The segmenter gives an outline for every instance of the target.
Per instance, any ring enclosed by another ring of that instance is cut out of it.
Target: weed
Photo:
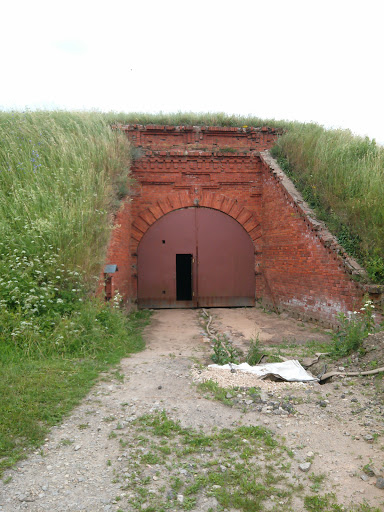
[[[112,422],[116,419],[115,416],[111,415],[111,416],[104,417],[103,420],[103,421],[108,423]]]
[[[141,460],[143,463],[152,464],[150,465],[158,464],[162,462],[162,458],[157,454],[153,452],[148,452],[142,456]]]
[[[326,475],[324,474],[315,475],[314,473],[311,473],[308,477],[311,482],[312,482],[311,489],[314,492],[318,492],[321,488],[321,486],[324,481],[326,477]]]
[[[124,382],[124,374],[120,373],[118,370],[114,370],[116,371],[111,372],[111,375],[117,380],[122,383]]]
[[[73,440],[67,439],[63,439],[60,441],[60,445],[64,446],[68,446],[73,444],[74,442]]]
[[[230,363],[239,364],[239,351],[234,347],[226,335],[220,335],[214,339],[213,345],[213,349],[214,353],[211,357],[213,362],[219,365],[224,365]]]
[[[318,495],[312,496],[306,496],[304,499],[304,505],[307,510],[311,512],[325,512],[329,510],[329,508],[332,496],[328,494],[329,495],[319,496]]]
[[[248,351],[246,357],[246,362],[251,366],[257,365],[260,361],[260,360],[263,355],[263,353],[260,347],[259,333],[255,338],[251,338]]]
[[[232,404],[231,398],[227,398],[234,392],[228,388],[224,388],[220,387],[217,383],[211,380],[206,381],[198,384],[198,389],[203,392],[209,392],[213,397],[215,399],[222,402],[227,405],[231,406]]]
[[[343,313],[338,314],[339,325],[340,323],[339,329],[333,336],[333,340],[334,344],[331,348],[332,355],[336,357],[345,356],[361,348],[363,341],[374,328],[374,316],[373,312],[374,308],[372,301],[366,298],[364,305],[359,311],[354,311],[352,315],[348,317]]]
[[[273,151],[274,156],[278,158],[280,164],[315,211],[319,219],[325,221],[330,229],[351,256],[358,259],[367,270],[370,279],[376,282],[384,282],[384,242],[383,231],[384,225],[383,206],[379,199],[384,193],[383,166],[384,158],[384,149],[368,138],[354,137],[348,130],[327,130],[315,124],[297,124],[291,126],[278,141]]]
[[[172,437],[177,433],[181,432],[182,430],[179,422],[175,422],[167,417],[165,411],[163,411],[157,415],[150,415],[152,414],[145,415],[135,421],[144,426],[152,428],[155,435],[160,436]]]

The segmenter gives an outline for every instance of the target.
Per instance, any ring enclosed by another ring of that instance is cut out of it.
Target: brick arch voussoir
[[[170,194],[156,201],[151,205],[141,211],[136,217],[132,224],[132,236],[136,250],[142,238],[150,227],[153,224],[163,216],[173,211],[183,208],[198,206],[210,208],[223,212],[235,219],[246,230],[253,242],[255,244],[261,236],[261,230],[260,221],[255,213],[249,210],[236,200],[228,197],[223,194],[220,194],[204,191],[200,199],[186,191],[181,191],[176,193]]]

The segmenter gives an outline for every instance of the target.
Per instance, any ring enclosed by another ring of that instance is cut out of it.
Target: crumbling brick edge
[[[277,162],[271,155],[269,150],[260,152],[261,160],[270,170],[276,181],[280,186],[286,192],[286,196],[292,200],[292,205],[300,216],[302,216],[306,224],[326,248],[336,254],[340,264],[346,273],[355,276],[355,283],[362,291],[362,293],[369,295],[375,303],[384,306],[384,285],[379,285],[367,282],[368,278],[366,270],[360,266],[358,262],[348,255],[345,250],[339,243],[337,239],[328,229],[325,224],[317,219],[315,212],[311,209],[295,186],[291,179],[286,175]]]

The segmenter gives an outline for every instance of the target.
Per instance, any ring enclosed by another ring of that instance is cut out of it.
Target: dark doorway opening
[[[176,300],[179,301],[192,300],[192,254],[176,254]]]

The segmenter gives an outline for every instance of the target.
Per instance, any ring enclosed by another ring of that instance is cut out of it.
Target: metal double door
[[[248,234],[236,220],[220,211],[208,208],[195,207],[176,210],[167,214],[154,223],[148,230],[139,244],[138,253],[138,304],[140,308],[182,308],[207,307],[252,306],[255,302],[254,246]]]

